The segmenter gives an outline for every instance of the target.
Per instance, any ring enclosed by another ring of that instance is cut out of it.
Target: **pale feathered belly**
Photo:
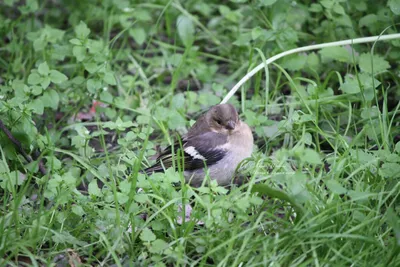
[[[250,129],[245,123],[241,123],[241,134],[235,134],[229,137],[229,141],[224,147],[228,153],[218,162],[210,166],[206,169],[209,173],[210,178],[216,180],[219,185],[226,185],[230,184],[235,173],[237,167],[242,160],[251,156],[253,147],[253,137]],[[197,187],[201,185],[205,177],[205,168],[192,171],[185,171],[184,174],[186,182],[190,182],[191,185]]]
[[[197,187],[201,185],[205,177],[205,170],[209,172],[209,175],[211,179],[217,180],[218,184],[224,186],[222,185],[227,185],[231,183],[234,174],[237,167],[242,160],[250,156],[252,153],[245,153],[247,154],[240,153],[234,152],[236,151],[231,151],[221,160],[217,163],[207,168],[197,170],[193,171],[185,171],[184,174],[186,182],[190,182],[191,185]]]

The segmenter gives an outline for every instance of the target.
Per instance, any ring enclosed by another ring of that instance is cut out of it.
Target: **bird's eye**
[[[222,123],[223,122],[219,119],[217,119],[215,120],[218,125],[221,125]]]

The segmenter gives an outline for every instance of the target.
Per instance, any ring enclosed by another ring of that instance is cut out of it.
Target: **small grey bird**
[[[200,186],[204,180],[206,167],[208,169],[210,178],[217,180],[219,185],[226,185],[230,184],[238,164],[244,159],[251,156],[253,147],[253,136],[251,130],[247,124],[240,120],[236,109],[230,104],[220,104],[213,107],[201,116],[182,139],[182,146],[184,151],[183,160],[184,164],[183,167],[185,180],[193,186]],[[155,172],[163,171],[172,166],[173,160],[177,158],[172,155],[172,147],[170,146],[163,151],[156,161],[154,165],[144,170],[148,174]],[[179,149],[181,145],[177,141],[174,146],[175,154]]]

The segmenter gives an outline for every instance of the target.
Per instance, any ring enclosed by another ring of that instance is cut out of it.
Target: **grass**
[[[8,0],[0,3],[0,119],[4,125],[0,134],[0,266],[173,266],[177,265],[226,266],[400,266],[400,182],[399,80],[397,66],[400,56],[398,39],[339,47],[327,47],[281,58],[267,67],[260,63],[290,49],[354,38],[397,33],[398,10],[397,1],[320,1],[231,1],[227,2],[167,1],[27,1],[23,3]],[[154,162],[154,155],[186,131],[198,116],[212,105],[225,101],[231,88],[240,88],[230,99],[253,130],[255,145],[253,156],[240,168],[240,178],[246,177],[246,183],[224,188],[210,181],[206,187],[193,188],[184,183],[182,173],[171,169],[148,177],[138,171]],[[258,65],[260,71],[240,87],[234,85]],[[187,216],[186,203],[192,206],[190,220],[181,220]]]

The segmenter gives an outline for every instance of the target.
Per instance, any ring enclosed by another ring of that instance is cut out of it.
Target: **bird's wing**
[[[214,132],[207,132],[196,136],[187,137],[182,140],[183,154],[183,170],[193,170],[203,168],[205,165],[210,166],[214,164],[223,158],[227,152],[223,145],[227,144],[227,136],[225,135]],[[163,171],[168,168],[173,166],[173,161],[180,159],[182,160],[182,156],[176,156],[182,152],[180,142],[175,142],[174,147],[170,146],[164,150],[162,154],[157,159],[156,163],[152,166],[146,169],[145,172],[148,173]]]
[[[207,133],[211,131],[208,125],[206,118],[206,114],[204,114],[199,117],[189,130],[186,136],[189,138],[199,136],[203,134]]]

